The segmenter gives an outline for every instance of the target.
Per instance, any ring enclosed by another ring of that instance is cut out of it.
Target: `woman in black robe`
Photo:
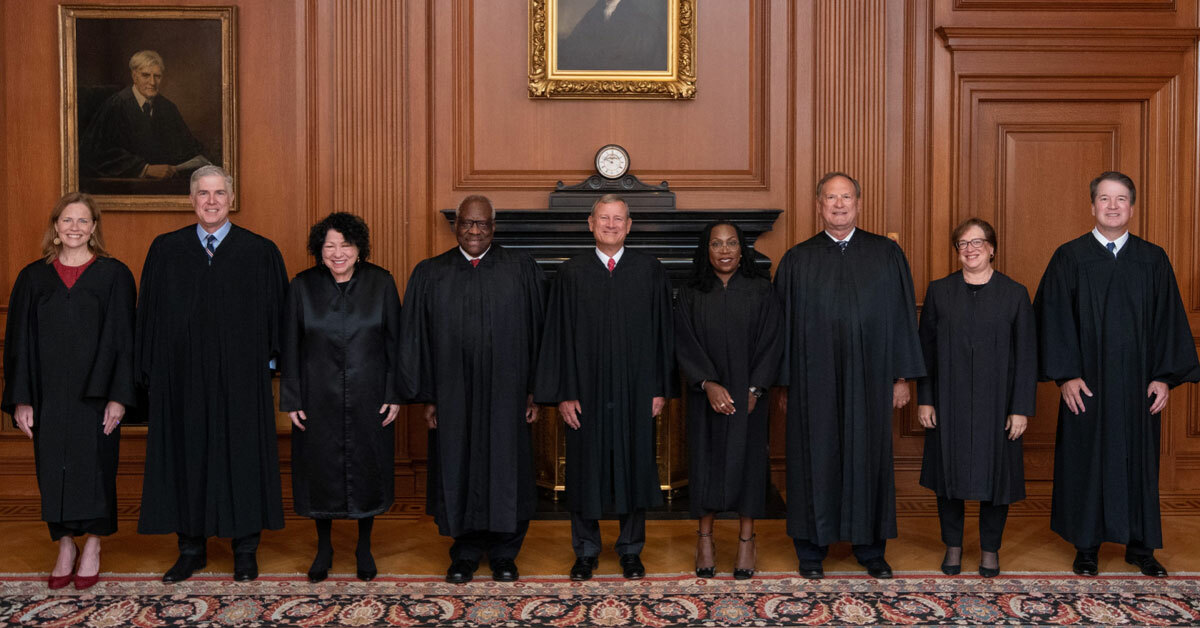
[[[690,505],[692,514],[699,519],[696,576],[712,578],[715,574],[715,550],[712,539],[714,515],[723,510],[740,514],[739,544],[733,576],[738,579],[752,578],[756,556],[754,520],[764,515],[768,476],[768,402],[760,401],[778,372],[782,350],[780,341],[781,307],[766,272],[756,267],[740,228],[728,221],[717,221],[706,226],[695,251],[692,279],[680,291],[675,310],[676,350],[680,369],[687,382]]]
[[[106,252],[100,227],[100,213],[90,195],[72,192],[61,198],[52,212],[42,243],[43,258],[27,265],[19,273],[10,298],[4,349],[4,376],[3,411],[13,414],[16,425],[34,441],[36,469],[42,502],[42,519],[47,522],[52,539],[59,542],[59,555],[48,582],[50,588],[61,588],[73,580],[77,589],[89,588],[99,579],[100,537],[113,534],[117,530],[115,477],[119,453],[120,421],[134,400],[132,367],[135,285],[129,269]],[[82,554],[75,545],[76,536],[87,536]]]
[[[957,227],[951,237],[963,269],[929,285],[918,327],[928,375],[918,381],[918,419],[926,431],[920,484],[936,492],[942,538],[947,547],[941,568],[948,576],[961,572],[964,500],[980,501],[980,576],[993,577],[999,574],[998,553],[1009,504],[1025,498],[1021,436],[1036,408],[1037,350],[1033,312],[1026,287],[991,268],[997,241],[994,229],[988,222],[972,217]]]
[[[368,228],[360,218],[347,213],[333,213],[311,228],[308,247],[318,264],[298,274],[290,284],[285,317],[281,370],[280,409],[288,412],[292,422],[292,487],[296,513],[315,519],[318,537],[317,553],[307,575],[312,583],[326,579],[332,560],[331,525],[333,518],[358,520],[357,578],[371,581],[377,573],[369,543],[374,516],[387,511],[394,501],[394,422],[400,407],[398,340],[400,301],[391,273],[366,261],[370,253]]]

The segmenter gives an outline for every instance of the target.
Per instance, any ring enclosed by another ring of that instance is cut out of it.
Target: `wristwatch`
[[[760,398],[766,393],[763,389],[753,386],[752,385],[749,389],[750,394],[756,398]]]

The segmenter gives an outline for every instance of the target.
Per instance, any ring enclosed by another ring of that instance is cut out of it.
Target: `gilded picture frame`
[[[161,7],[59,5],[62,192],[82,191],[91,194],[103,210],[134,211],[192,211],[188,196],[190,173],[207,162],[218,165],[236,179],[238,160],[236,54],[236,8],[229,6]]]
[[[694,99],[696,92],[696,0],[619,0],[614,4],[606,0],[529,0],[529,98],[602,99]]]

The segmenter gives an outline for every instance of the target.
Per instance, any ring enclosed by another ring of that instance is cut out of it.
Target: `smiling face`
[[[83,247],[87,247],[95,227],[94,219],[90,210],[86,204],[78,202],[69,204],[63,209],[54,226],[57,236],[61,240],[63,252],[77,250]]]
[[[840,234],[848,233],[855,226],[859,208],[859,200],[852,182],[846,178],[838,176],[831,179],[824,184],[817,199],[817,206],[826,230]]]
[[[227,222],[231,203],[231,192],[226,186],[226,179],[219,175],[208,175],[196,180],[190,199],[201,226],[207,233],[214,233]]]
[[[602,251],[610,255],[620,250],[631,228],[632,224],[626,204],[622,202],[610,202],[597,205],[588,219],[589,229],[594,235],[597,247]]]
[[[473,258],[477,258],[489,249],[493,241],[495,224],[490,208],[484,203],[478,202],[467,204],[461,208],[456,217],[455,225],[456,237],[460,247]]]
[[[354,244],[346,240],[343,234],[336,230],[330,228],[326,234],[324,243],[322,247],[322,262],[330,271],[337,282],[349,281],[359,257],[359,248]]]
[[[709,261],[718,277],[727,282],[737,269],[741,259],[740,243],[738,239],[736,230],[730,225],[721,224],[716,226],[712,229],[708,244],[709,248]]]
[[[1104,180],[1098,184],[1091,211],[1096,220],[1096,229],[1111,240],[1115,240],[1126,232],[1133,213],[1130,190],[1124,185],[1116,181]]]
[[[164,76],[162,67],[155,64],[145,64],[131,71],[133,83],[133,88],[142,96],[147,99],[153,98],[158,95],[162,81]]]
[[[994,248],[987,239],[983,229],[973,225],[966,230],[955,244],[958,251],[958,256],[964,270],[974,274],[986,271],[990,266],[991,260],[994,254]]]

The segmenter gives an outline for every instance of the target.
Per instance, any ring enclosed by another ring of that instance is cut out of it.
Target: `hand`
[[[664,408],[666,404],[666,397],[656,397],[658,396],[652,398],[652,418],[660,415]]]
[[[894,383],[893,388],[893,408],[898,409],[903,408],[910,400],[910,393],[908,383],[904,380],[899,380]]]
[[[292,424],[302,431],[306,431],[303,422],[306,421],[306,416],[303,410],[299,410],[297,411],[290,411],[288,414],[291,420]]]
[[[936,428],[937,424],[936,413],[933,405],[918,405],[918,420],[922,427],[929,429]]]
[[[708,401],[713,410],[719,414],[730,415],[735,413],[734,403],[726,388],[715,382],[711,381],[704,382],[704,389],[707,395]]]
[[[1169,388],[1166,383],[1159,381],[1152,381],[1147,390],[1147,397],[1155,396],[1156,398],[1150,409],[1150,414],[1158,414],[1165,408],[1169,395]]]
[[[438,425],[436,404],[426,404],[424,411],[424,417],[426,421],[428,429],[437,429]]]
[[[147,165],[143,173],[143,177],[147,178],[162,179],[173,177],[176,173],[175,167],[168,164],[154,164],[152,165]]]
[[[33,438],[32,430],[33,420],[33,409],[31,405],[27,404],[17,404],[14,414],[14,418],[18,427],[25,435],[31,439]]]
[[[1075,378],[1063,383],[1060,388],[1061,396],[1073,414],[1077,415],[1085,411],[1081,392],[1089,397],[1094,395],[1087,386],[1082,378]]]
[[[758,402],[759,398],[752,393],[749,393],[748,402],[747,415],[751,414],[753,413]]]
[[[1024,433],[1027,427],[1028,419],[1025,415],[1014,414],[1008,416],[1006,422],[1005,429],[1008,433],[1008,440],[1016,440]]]
[[[114,429],[118,427],[125,413],[125,406],[119,402],[115,401],[109,401],[106,405],[104,412],[103,425],[103,434],[110,435]]]
[[[525,417],[527,424],[531,424],[537,421],[539,417],[539,408],[533,401],[533,394],[528,394],[527,399]]]
[[[400,409],[400,404],[390,404],[386,403],[380,406],[379,413],[382,414],[386,413],[386,417],[383,421],[381,425],[386,427],[393,422],[396,418]]]
[[[579,400],[569,400],[558,403],[558,409],[559,413],[565,423],[573,429],[579,430],[580,426],[579,416],[582,412]]]

